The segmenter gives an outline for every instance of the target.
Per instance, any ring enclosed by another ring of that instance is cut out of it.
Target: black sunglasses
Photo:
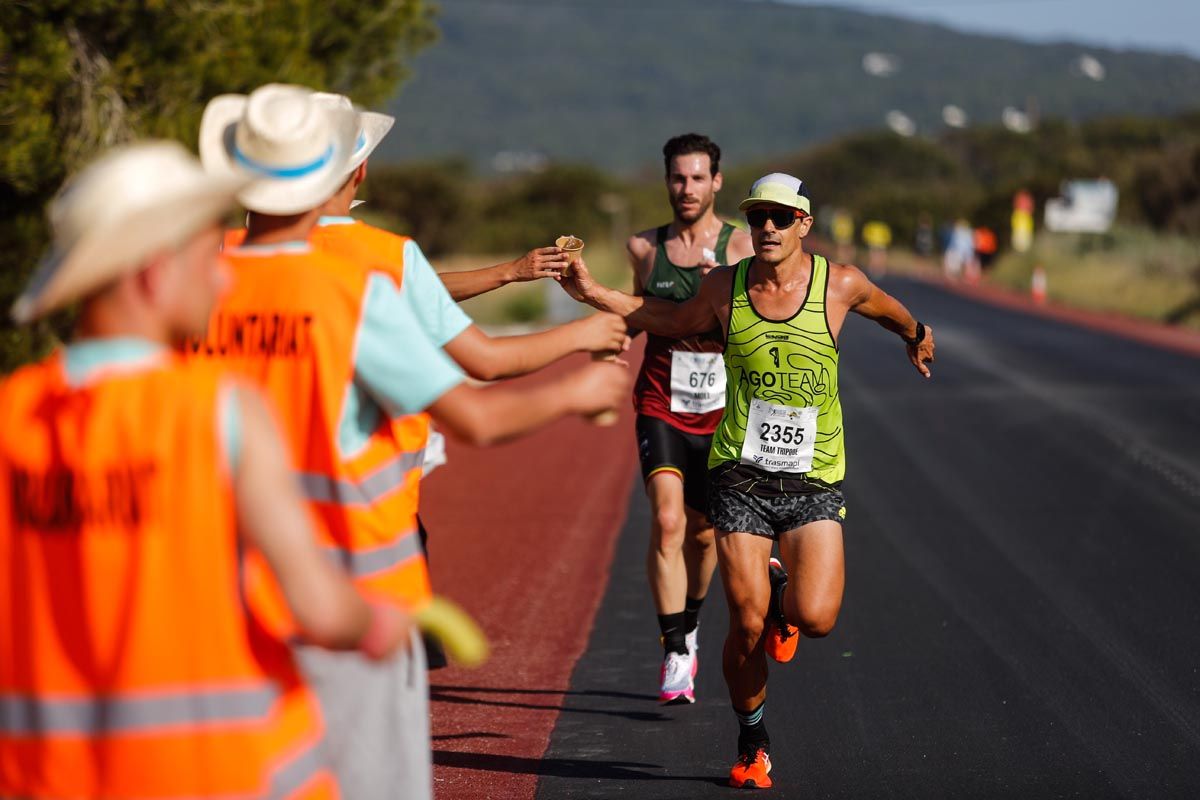
[[[754,228],[761,228],[765,226],[767,220],[770,219],[776,229],[781,230],[789,227],[807,215],[803,212],[795,209],[779,208],[781,209],[750,209],[744,214],[749,225]]]

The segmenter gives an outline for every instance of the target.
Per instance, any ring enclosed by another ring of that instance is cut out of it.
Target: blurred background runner
[[[702,335],[676,339],[648,333],[642,364],[634,389],[637,439],[642,475],[652,510],[647,573],[661,633],[664,656],[660,672],[659,702],[694,702],[694,680],[698,667],[698,618],[716,563],[713,528],[708,520],[707,454],[724,402],[724,371],[720,362],[723,334],[716,329]],[[671,223],[632,236],[626,246],[634,277],[634,293],[682,303],[694,297],[704,275],[718,264],[732,263],[752,252],[748,234],[716,216],[712,205],[722,184],[719,147],[705,136],[692,133],[670,138],[663,147],[667,198],[674,214]]]

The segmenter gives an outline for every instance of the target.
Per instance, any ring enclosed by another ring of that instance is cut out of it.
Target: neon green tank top
[[[773,472],[797,474],[832,485],[843,480],[845,469],[842,414],[838,388],[838,348],[828,326],[825,308],[829,268],[826,258],[813,254],[810,280],[804,303],[790,319],[774,321],[760,316],[753,306],[747,289],[748,271],[754,258],[747,258],[736,266],[724,360],[727,378],[725,411],[713,438],[708,464],[711,469],[723,463],[742,461]],[[776,464],[807,464],[812,463],[808,470],[789,470]],[[747,442],[747,429],[752,416],[757,423]]]

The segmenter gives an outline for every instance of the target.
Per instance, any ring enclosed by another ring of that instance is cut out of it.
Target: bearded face
[[[714,176],[711,171],[711,162],[707,153],[690,153],[674,157],[666,179],[669,200],[677,221],[686,224],[694,222],[704,216],[712,207],[716,193],[721,187],[721,173]]]

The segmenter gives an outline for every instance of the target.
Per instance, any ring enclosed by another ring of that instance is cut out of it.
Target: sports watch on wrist
[[[902,337],[907,345],[914,346],[919,344],[925,339],[926,331],[924,324],[917,320],[916,327],[916,332],[914,337],[910,339],[906,337]]]

